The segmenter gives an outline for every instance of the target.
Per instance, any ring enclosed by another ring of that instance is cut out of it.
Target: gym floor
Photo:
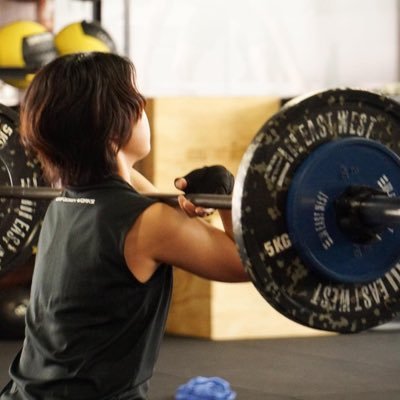
[[[170,336],[166,336],[164,341],[151,385],[150,400],[172,400],[177,387],[195,376],[219,376],[230,382],[239,400],[400,400],[400,323],[396,322],[384,325],[376,329],[354,335],[339,335],[303,338],[233,341],[211,341]],[[20,341],[2,341],[0,345],[0,387],[8,381],[7,371],[9,363],[21,345]]]

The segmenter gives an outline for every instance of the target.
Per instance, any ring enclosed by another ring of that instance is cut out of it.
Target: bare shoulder
[[[143,281],[151,275],[160,263],[170,264],[206,278],[224,281],[244,281],[248,279],[244,271],[235,245],[225,232],[209,224],[198,218],[189,218],[180,210],[161,203],[155,203],[144,211],[138,218],[126,237],[125,246],[125,257],[132,272],[139,280]]]

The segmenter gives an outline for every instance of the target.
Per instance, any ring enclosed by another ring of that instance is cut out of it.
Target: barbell
[[[216,208],[231,208],[235,238],[242,262],[254,285],[267,302],[285,316],[308,327],[343,333],[358,332],[391,320],[400,313],[400,197],[400,105],[392,99],[370,91],[350,89],[332,89],[292,100],[262,126],[248,147],[240,163],[232,196],[192,194],[187,196],[198,206]],[[0,229],[0,263],[2,271],[15,267],[37,238],[41,220],[47,207],[46,201],[63,194],[62,190],[46,187],[41,180],[40,165],[25,154],[18,141],[16,114],[5,107],[0,107],[0,183],[0,207],[2,218]],[[177,194],[146,194],[171,204],[177,204]]]

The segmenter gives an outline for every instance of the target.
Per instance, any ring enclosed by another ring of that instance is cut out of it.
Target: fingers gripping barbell
[[[337,332],[357,332],[389,321],[400,312],[400,227],[400,198],[400,139],[400,105],[395,101],[371,92],[338,88],[291,101],[264,124],[247,149],[240,164],[232,197],[217,195],[187,195],[191,200],[200,206],[216,208],[232,208],[235,237],[243,264],[256,288],[271,305],[288,318],[310,327]],[[0,187],[2,213],[11,217],[7,226],[3,220],[0,229],[0,259],[3,270],[14,264],[19,250],[13,241],[20,238],[24,248],[34,240],[29,225],[42,217],[45,207],[40,208],[38,199],[50,199],[63,194],[60,190],[44,187],[40,180],[40,167],[33,161],[29,160],[11,139],[16,123],[4,107],[0,122],[0,135],[3,140],[1,178],[6,184]],[[147,194],[175,205],[177,195]],[[11,148],[15,153],[6,160],[5,154],[11,153]],[[15,251],[7,253],[8,247],[13,245]],[[17,167],[25,162],[20,172]]]

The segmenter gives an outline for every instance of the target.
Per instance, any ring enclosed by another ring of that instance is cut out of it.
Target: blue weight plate
[[[360,138],[350,138],[330,142],[319,147],[303,162],[294,175],[288,194],[287,207],[287,223],[289,235],[293,244],[306,264],[327,277],[340,282],[359,283],[373,281],[383,276],[395,265],[399,258],[400,227],[393,227],[384,229],[378,241],[368,244],[355,243],[338,225],[335,209],[335,200],[350,186],[361,185],[384,191],[390,196],[400,196],[400,158],[385,146],[373,140]]]
[[[400,264],[395,264],[386,271],[386,267],[375,275],[376,279],[366,282],[351,282],[333,279],[317,270],[293,244],[316,230],[313,221],[308,220],[299,227],[293,239],[287,223],[288,213],[287,197],[296,172],[321,145],[333,142],[339,142],[354,138],[364,138],[381,144],[396,154],[400,154],[400,105],[392,99],[368,91],[349,89],[334,89],[296,99],[288,103],[261,127],[246,151],[239,167],[233,195],[232,208],[235,237],[243,264],[255,286],[268,303],[284,315],[301,324],[318,329],[339,332],[357,332],[389,321],[400,312]],[[321,261],[323,269],[332,264],[329,256]],[[343,252],[349,251],[350,245],[344,241]],[[333,240],[338,240],[342,233],[335,231]],[[365,261],[371,271],[370,260],[364,256]],[[375,162],[371,158],[371,169]],[[342,251],[338,244],[337,253]]]
[[[37,242],[41,222],[49,202],[24,199],[9,199],[0,198],[0,273],[6,272],[25,263],[31,257]],[[0,185],[33,187],[43,185],[42,174],[38,161],[28,156],[25,152],[20,143],[18,128],[18,114],[11,109],[0,104]]]

